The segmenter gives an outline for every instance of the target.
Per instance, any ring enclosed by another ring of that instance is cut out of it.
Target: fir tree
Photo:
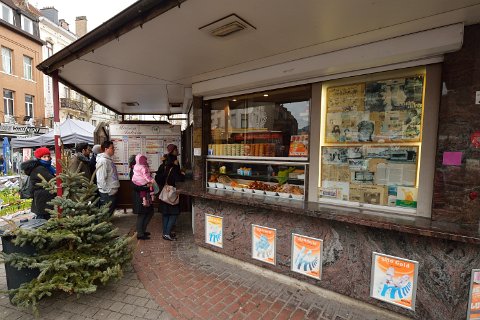
[[[16,268],[38,268],[40,272],[39,276],[30,282],[22,284],[20,288],[10,290],[12,303],[25,308],[32,308],[36,313],[39,301],[44,297],[62,291],[72,294],[86,294],[95,292],[98,285],[104,285],[110,280],[122,278],[123,274],[122,269],[132,258],[131,238],[124,236],[119,236],[117,230],[109,220],[108,204],[98,208],[97,187],[81,173],[69,170],[68,159],[65,155],[62,163],[63,171],[59,176],[62,182],[63,195],[55,197],[50,203],[54,205],[54,210],[48,210],[52,218],[39,228],[34,230],[16,229],[14,244],[21,246],[28,244],[33,245],[36,249],[36,254],[32,256],[16,253],[4,255],[4,260]],[[54,178],[50,181],[43,181],[41,185],[52,193],[57,193],[56,182]],[[57,208],[61,208],[60,214]]]

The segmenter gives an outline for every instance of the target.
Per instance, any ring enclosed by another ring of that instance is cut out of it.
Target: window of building
[[[33,34],[33,21],[25,16],[23,15],[21,15],[21,26],[22,30],[23,30],[31,34]]]
[[[33,59],[27,56],[23,56],[24,68],[24,78],[30,80],[34,79],[33,78],[32,75],[32,71]]]
[[[420,198],[428,194],[427,188],[421,189],[420,169],[428,173],[427,157],[423,156],[426,146],[432,144],[430,134],[424,134],[426,118],[433,120],[434,108],[425,108],[425,86],[427,75],[425,67],[360,77],[353,79],[334,80],[322,84],[322,103],[320,129],[320,161],[318,187],[318,201],[350,206],[358,206],[410,214],[415,214],[420,203]],[[421,200],[421,207],[432,200],[427,197]]]
[[[4,108],[4,114],[7,116],[13,116],[14,112],[14,95],[13,91],[5,89],[3,90]]]
[[[46,54],[47,58],[51,57],[53,54],[53,45],[52,43],[47,41],[46,44]]]
[[[0,3],[1,13],[1,14],[0,18],[5,21],[10,22],[8,23],[13,24],[13,12],[12,8],[9,7],[2,3]]]
[[[223,98],[211,101],[211,136],[209,149],[211,154],[217,156],[229,156],[286,157],[297,160],[306,160],[308,156],[308,141],[309,133],[311,85],[300,86],[259,93],[255,93],[238,97]]]
[[[34,116],[34,97],[31,95],[27,95],[29,94],[25,95],[25,115],[33,118]]]
[[[97,121],[95,120],[91,120],[92,125],[96,127],[97,123]]]
[[[13,72],[12,62],[13,52],[11,49],[4,47],[2,47],[2,70],[3,72],[8,74],[12,74]]]

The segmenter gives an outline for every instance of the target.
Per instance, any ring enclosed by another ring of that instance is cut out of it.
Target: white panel
[[[444,27],[359,46],[281,64],[218,78],[193,84],[193,95],[210,95],[227,91],[236,91],[275,83],[299,80],[300,79],[338,73],[409,61],[438,55],[460,49],[463,41],[463,23]]]

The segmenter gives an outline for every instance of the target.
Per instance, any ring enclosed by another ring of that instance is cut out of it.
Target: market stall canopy
[[[95,141],[93,137],[95,128],[90,123],[78,120],[68,119],[60,124],[60,133],[63,144],[72,144],[85,142],[91,144]],[[13,138],[11,142],[12,148],[27,148],[43,146],[50,146],[54,145],[54,130],[51,131],[43,135],[31,138]]]
[[[444,53],[461,49],[463,39],[463,26],[478,23],[480,19],[480,0],[470,0],[338,1],[316,0],[295,1],[285,0],[163,0],[140,0],[80,39],[41,63],[38,68],[48,75],[59,71],[59,80],[85,95],[121,114],[174,114],[188,111],[194,94],[210,98],[291,85],[296,82],[319,81],[332,77],[351,76],[355,72],[367,73],[384,70],[438,62],[442,61]]]

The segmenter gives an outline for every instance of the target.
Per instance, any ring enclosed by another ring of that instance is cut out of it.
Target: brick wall
[[[480,90],[480,24],[465,27],[464,45],[460,51],[446,55],[442,72],[443,89],[440,108],[434,194],[432,220],[471,224],[478,224],[480,220],[480,198],[472,199],[476,194],[470,194],[476,190],[480,192],[480,148],[474,148],[470,141],[471,134],[476,131],[480,131],[480,105],[475,105],[475,92]],[[462,162],[461,166],[446,166],[442,165],[444,152],[452,151],[463,152]]]

